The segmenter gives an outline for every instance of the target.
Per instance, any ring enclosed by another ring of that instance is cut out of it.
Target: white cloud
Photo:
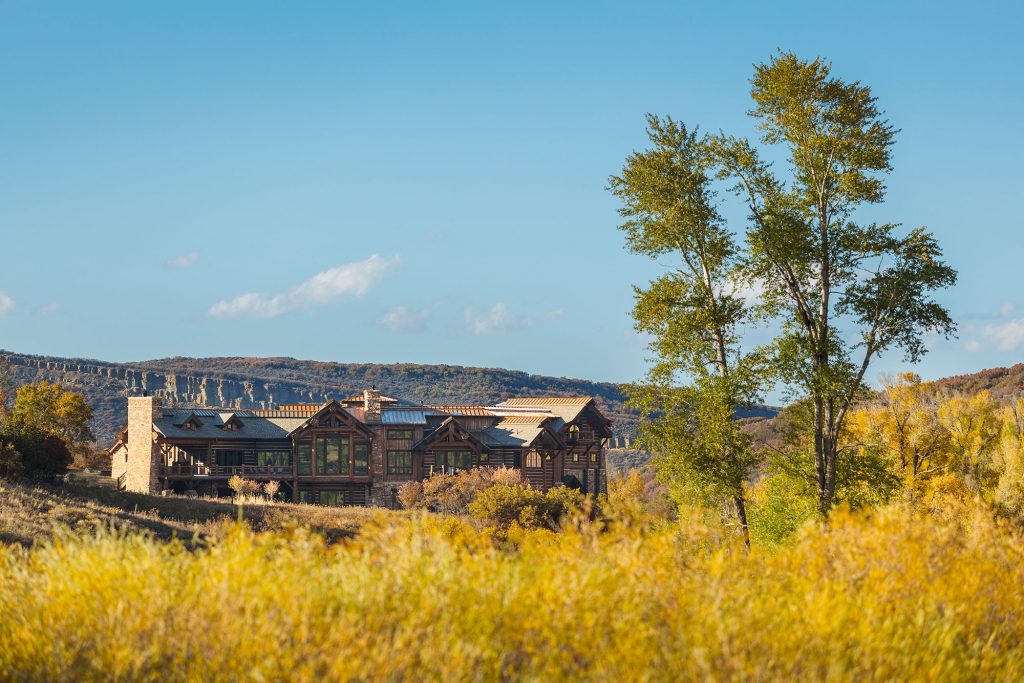
[[[562,307],[555,309],[551,310],[544,314],[544,320],[550,320],[562,317],[566,314],[566,309]]]
[[[1011,302],[1006,302],[1001,305],[1000,310],[1000,315],[1004,317],[1008,317],[1013,313],[1015,309],[1015,305]]]
[[[765,283],[759,280],[749,281],[733,280],[726,283],[723,288],[723,292],[737,297],[742,300],[748,306],[753,306],[759,304],[764,295],[765,289]]]
[[[195,251],[191,251],[172,259],[167,262],[168,267],[179,269],[191,267],[196,264],[199,258],[199,253]]]
[[[999,351],[1014,351],[1024,344],[1024,319],[1018,319],[999,324],[987,324],[978,331],[982,339]]]
[[[383,258],[376,253],[366,260],[344,264],[317,274],[308,280],[284,293],[273,295],[260,292],[251,292],[217,302],[208,311],[207,316],[218,318],[247,317],[272,318],[302,308],[325,304],[343,296],[360,297],[364,295],[385,276],[387,272],[400,262],[400,257]]]
[[[40,315],[47,316],[55,315],[60,312],[60,306],[57,302],[53,302],[39,308],[38,312]]]
[[[472,308],[468,308],[465,313],[466,322],[469,329],[476,336],[488,335],[502,335],[531,328],[535,323],[533,319],[516,314],[508,310],[504,303],[498,302],[488,311],[479,315],[475,314]]]
[[[413,333],[422,332],[426,327],[427,322],[433,313],[428,309],[413,310],[403,305],[399,305],[376,320],[378,326],[389,331],[399,333]]]
[[[964,345],[964,349],[969,352],[978,352],[982,350],[981,344],[977,340],[973,339],[968,339]]]
[[[4,315],[10,312],[15,307],[15,302],[13,298],[4,292],[0,292],[0,315]]]

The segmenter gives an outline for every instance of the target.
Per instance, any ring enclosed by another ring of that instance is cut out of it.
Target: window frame
[[[364,442],[353,443],[351,450],[351,471],[353,476],[368,476],[370,473],[370,448],[368,443]],[[362,459],[360,460],[360,452],[362,452]]]
[[[312,441],[303,441],[297,443],[295,447],[295,458],[297,469],[296,471],[298,476],[313,476],[314,470],[314,445]],[[303,450],[306,450],[309,458],[305,460],[305,469],[304,464]]]
[[[413,475],[413,462],[412,451],[407,449],[388,449],[386,453],[386,473],[389,475]],[[403,460],[407,459],[407,464],[403,463],[401,467],[397,467],[395,456],[402,456]]]
[[[543,467],[543,461],[540,452],[535,450],[530,450],[526,452],[525,467],[531,469],[539,469]],[[536,462],[536,465],[531,463]]]

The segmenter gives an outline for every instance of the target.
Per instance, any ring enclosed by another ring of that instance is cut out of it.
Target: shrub
[[[534,489],[527,484],[494,485],[480,492],[468,506],[469,512],[473,518],[485,524],[506,531],[514,524],[526,529],[548,528],[555,529],[562,518],[567,514],[581,509],[585,496],[580,491],[566,487],[556,487],[549,490],[546,494]]]
[[[508,485],[525,484],[526,480],[524,479],[520,470],[515,469],[502,466],[494,469],[490,470],[490,480],[493,485]]]
[[[263,493],[271,500],[275,500],[280,490],[280,482],[275,480],[267,481],[263,486]]]
[[[7,435],[7,441],[21,456],[21,476],[26,479],[38,481],[50,481],[67,472],[68,466],[73,462],[73,456],[64,441],[55,436],[33,428],[23,428]]]
[[[423,486],[421,482],[414,481],[410,481],[401,485],[398,490],[398,500],[405,509],[419,509],[425,507],[421,504],[423,497]]]
[[[406,509],[422,509],[445,514],[468,514],[469,504],[483,491],[497,484],[506,485],[520,485],[525,483],[517,470],[502,468],[475,468],[455,475],[437,474],[421,482],[409,482],[400,486],[398,495],[399,500]]]
[[[111,456],[105,449],[88,446],[83,446],[74,452],[72,466],[77,469],[86,469],[96,471],[111,471]]]
[[[22,477],[24,473],[23,462],[23,458],[21,454],[11,442],[0,440],[0,479],[16,480]]]
[[[238,475],[235,475],[228,479],[228,486],[235,493],[237,497],[243,498],[253,496],[259,492],[260,486],[258,482],[244,478]]]

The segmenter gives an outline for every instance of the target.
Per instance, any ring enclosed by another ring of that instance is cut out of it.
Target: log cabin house
[[[611,433],[610,424],[589,397],[513,398],[493,406],[459,405],[410,405],[371,389],[359,395],[318,405],[304,404],[283,405],[266,411],[217,408],[165,408],[159,397],[129,397],[127,423],[110,448],[113,476],[119,489],[151,493],[194,490],[201,495],[228,495],[228,479],[236,475],[262,482],[279,480],[285,500],[329,505],[360,505],[397,506],[397,488],[405,482],[477,467],[508,467],[520,470],[535,488],[543,490],[564,483],[593,493],[606,491],[604,451]]]

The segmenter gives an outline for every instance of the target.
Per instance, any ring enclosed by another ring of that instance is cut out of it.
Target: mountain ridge
[[[314,403],[351,394],[373,386],[396,398],[423,403],[461,403],[492,404],[517,395],[593,395],[604,413],[611,419],[617,439],[633,438],[638,416],[624,406],[624,384],[533,374],[522,371],[446,364],[412,364],[342,363],[278,357],[263,358],[238,356],[205,358],[178,357],[121,363],[90,359],[33,355],[0,350],[0,355],[9,359],[16,385],[41,380],[58,381],[82,393],[94,408],[93,430],[100,443],[107,443],[124,421],[126,395],[161,394],[182,405],[206,405],[239,408],[264,408],[285,403]],[[743,411],[746,417],[771,417],[778,409],[766,405]]]

